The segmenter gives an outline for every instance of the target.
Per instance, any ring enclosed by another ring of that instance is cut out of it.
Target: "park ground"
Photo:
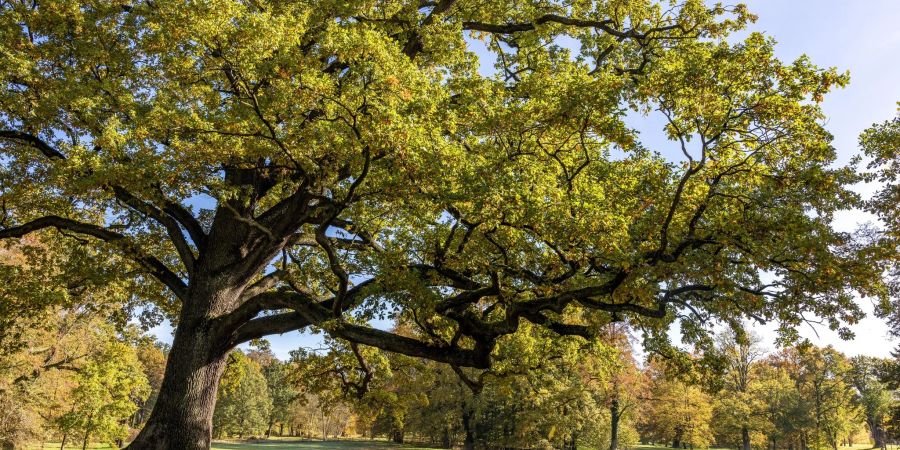
[[[250,441],[217,441],[212,446],[212,450],[434,450],[427,447],[419,447],[408,445],[399,445],[381,441],[359,440],[322,441],[312,440],[289,440]],[[629,450],[666,450],[667,447],[655,445],[635,445]],[[47,443],[42,447],[38,445],[27,447],[27,450],[52,449],[60,449],[59,443]],[[870,444],[857,444],[850,447],[840,447],[840,450],[867,450],[872,448]],[[110,447],[99,445],[92,445],[87,448],[94,450],[110,450]],[[80,446],[71,447],[67,446],[66,449],[80,449]],[[705,450],[727,450],[718,448],[711,448]],[[894,450],[899,448],[891,446]]]
[[[273,439],[265,441],[217,441],[213,443],[212,450],[370,450],[434,450],[428,448],[409,445],[398,445],[383,441],[359,440],[344,440],[334,441]],[[55,449],[60,449],[60,443],[44,443],[46,444],[26,447],[26,450]],[[94,444],[87,447],[92,450],[111,450],[112,448],[104,445]],[[66,445],[65,449],[81,449],[81,445],[73,446]]]

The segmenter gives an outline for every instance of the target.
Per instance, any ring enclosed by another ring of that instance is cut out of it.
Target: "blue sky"
[[[750,0],[745,2],[760,19],[749,28],[774,37],[778,42],[776,49],[779,58],[788,62],[805,53],[818,65],[851,72],[850,86],[826,96],[823,107],[828,117],[826,125],[834,136],[834,144],[843,163],[858,152],[857,140],[860,133],[873,123],[884,121],[895,115],[900,94],[900,0]],[[860,354],[887,356],[896,343],[889,341],[886,324],[871,315],[853,328],[857,336],[853,341],[843,341],[823,326],[816,330],[805,328],[800,333],[818,345],[833,345],[839,350],[851,355]],[[318,347],[322,337],[296,333],[288,334],[268,337],[273,350],[279,357],[286,358],[290,350],[300,347]],[[642,132],[644,145],[672,145],[661,139],[652,137],[651,132],[657,129],[652,119],[641,124],[640,118],[633,118],[635,127]],[[840,216],[836,225],[843,229],[852,229],[858,223],[872,220],[861,212],[849,212]],[[756,328],[772,349],[773,325]],[[165,325],[154,330],[162,341],[171,341],[171,328]],[[860,300],[864,310],[871,312],[871,304],[866,300]],[[859,191],[866,194],[872,187],[860,186]],[[677,337],[677,330],[673,330],[673,337]]]
[[[749,29],[762,32],[777,40],[776,53],[781,60],[788,61],[806,53],[816,65],[850,71],[851,81],[848,87],[831,93],[824,101],[823,108],[828,118],[825,126],[834,136],[834,144],[841,162],[846,162],[859,151],[858,135],[873,123],[887,120],[895,115],[900,95],[900,0],[745,0],[750,10],[760,17]],[[871,316],[872,306],[868,300],[859,300],[868,317],[852,328],[856,335],[853,341],[843,341],[824,327],[801,329],[801,334],[817,345],[831,345],[849,355],[862,354],[886,357],[897,343],[890,340],[884,322]],[[855,211],[840,215],[835,226],[849,231],[859,222],[873,221],[865,214]],[[774,325],[756,328],[773,349]],[[857,189],[865,195],[871,192],[872,187],[862,185]]]

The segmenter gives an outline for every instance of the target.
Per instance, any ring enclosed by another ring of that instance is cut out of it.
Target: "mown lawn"
[[[667,446],[657,445],[647,445],[637,444],[639,445],[632,446],[629,450],[665,450],[667,449],[674,450]],[[868,450],[872,449],[872,445],[867,443],[863,444],[855,444],[852,446],[839,446],[839,450]],[[704,450],[733,450],[735,449],[721,448],[712,447]]]
[[[212,450],[334,450],[365,450],[369,449],[388,450],[427,450],[419,447],[397,445],[382,441],[356,440],[328,441],[304,440],[274,440],[270,441],[236,442],[214,442],[212,446]]]
[[[434,450],[419,447],[398,445],[382,441],[356,440],[327,441],[303,440],[272,440],[266,441],[239,442],[235,441],[221,441],[213,442],[212,450],[366,450],[370,449],[383,450]],[[39,443],[25,448],[28,450],[49,449],[60,449],[60,443],[45,443],[42,448]],[[95,444],[87,447],[92,450],[109,450],[112,448],[105,445]],[[67,445],[65,449],[81,449],[81,445],[71,446]]]
[[[393,444],[383,441],[357,440],[324,441],[308,440],[273,440],[266,441],[239,442],[235,441],[218,441],[213,443],[212,450],[371,450],[432,450],[434,449]],[[665,450],[669,447],[658,445],[635,445],[629,450]],[[856,444],[851,447],[840,447],[841,450],[866,450],[871,449],[871,444]],[[43,449],[60,449],[60,443],[45,443]],[[110,447],[96,444],[88,447],[93,450],[110,450]],[[36,450],[41,449],[39,445],[25,447],[29,450]],[[80,446],[67,446],[66,449],[80,449]],[[705,450],[730,450],[722,448],[711,448]],[[900,450],[896,445],[889,448]]]

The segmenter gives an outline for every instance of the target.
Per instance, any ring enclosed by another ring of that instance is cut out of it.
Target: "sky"
[[[822,106],[828,118],[825,126],[834,136],[833,144],[839,155],[839,161],[845,163],[859,152],[858,139],[860,133],[874,123],[888,120],[896,115],[900,96],[900,0],[744,0],[751,11],[760,17],[750,28],[775,38],[777,56],[784,61],[790,61],[805,53],[820,67],[835,67],[840,71],[850,71],[850,85],[826,96]],[[838,350],[849,355],[864,354],[886,358],[899,342],[890,340],[886,323],[871,316],[872,306],[868,300],[859,299],[868,317],[852,328],[856,335],[853,341],[843,341],[825,327],[801,329],[801,334],[817,345],[832,345]],[[844,230],[853,229],[858,222],[872,221],[871,217],[857,211],[840,215],[835,226]],[[773,349],[774,326],[763,326],[755,329]],[[860,186],[857,190],[864,195],[871,193],[872,187]]]
[[[849,71],[851,78],[849,86],[828,95],[822,105],[827,117],[826,127],[834,136],[834,145],[839,155],[839,162],[845,163],[858,152],[858,135],[874,123],[887,120],[896,114],[900,91],[900,0],[745,0],[751,11],[760,17],[750,30],[762,32],[777,39],[776,55],[784,61],[791,61],[803,54],[808,55],[814,63],[822,67],[836,67],[840,72]],[[857,334],[853,341],[843,341],[824,327],[801,329],[801,334],[817,345],[833,345],[836,349],[849,355],[863,354],[886,357],[899,342],[890,341],[885,322],[871,316],[872,306],[868,300],[860,299],[860,303],[869,316],[851,329]],[[321,336],[296,333],[267,337],[277,357],[287,358],[290,351],[299,347],[316,348],[321,345]],[[631,117],[629,123],[641,132],[644,144],[651,148],[673,144],[657,137],[660,123],[652,118]],[[839,215],[835,227],[850,231],[859,223],[873,220],[858,210]],[[755,328],[770,349],[774,349],[774,325]],[[171,327],[165,324],[152,331],[163,341],[171,342]],[[862,185],[857,189],[865,195],[871,192],[872,187]],[[671,334],[676,340],[679,334],[675,328]],[[490,66],[491,61],[483,61],[484,66]]]

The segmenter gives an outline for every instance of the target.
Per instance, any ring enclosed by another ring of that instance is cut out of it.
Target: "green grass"
[[[631,447],[630,446],[630,450],[664,450],[670,448],[669,446],[657,445],[645,445],[639,444]],[[864,443],[862,444],[855,444],[852,446],[838,446],[839,450],[868,450],[872,449],[872,445],[868,443]],[[711,447],[705,450],[732,450],[734,449]]]
[[[320,441],[312,440],[292,440],[287,438],[283,440],[277,439],[262,441],[243,442],[239,441],[217,441],[212,444],[212,450],[367,450],[371,449],[384,450],[434,450],[425,448],[394,444],[383,441],[357,440]],[[51,449],[60,449],[60,443],[45,443],[43,447],[38,444],[27,446],[26,450]],[[112,448],[98,443],[87,447],[92,450],[108,450]],[[71,446],[67,445],[65,449],[81,449],[80,445]]]
[[[424,448],[393,444],[384,441],[356,440],[324,441],[308,440],[275,440],[271,441],[235,442],[213,442],[212,450],[366,450],[370,449],[389,450],[429,450]]]
[[[39,444],[26,444],[25,449],[28,450],[51,449],[60,449],[60,443],[44,443],[43,447]],[[112,448],[105,444],[91,444],[86,448],[93,450],[111,450]],[[77,449],[79,450],[83,447],[79,444],[66,445],[65,449]]]
[[[218,441],[213,443],[212,450],[374,450],[434,450],[427,448],[393,444],[385,441],[355,440],[320,441],[314,440],[292,440],[288,438],[276,439],[266,441],[254,441],[250,442],[230,441]],[[629,450],[666,450],[668,446],[656,445],[635,445]],[[838,448],[842,450],[866,450],[871,449],[871,444],[856,444],[851,447],[843,446]],[[59,443],[46,443],[43,449],[59,449]],[[96,450],[110,449],[110,447],[99,445],[90,445],[89,449]],[[39,445],[25,447],[29,450],[39,450]],[[722,448],[710,448],[709,450],[730,450]],[[80,446],[68,447],[65,448],[81,448]]]

